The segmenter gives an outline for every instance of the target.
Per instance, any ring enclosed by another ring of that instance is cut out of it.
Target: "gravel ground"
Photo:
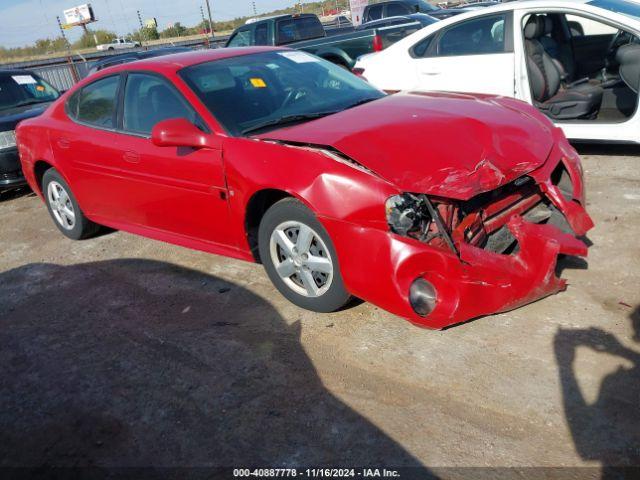
[[[304,311],[286,302],[270,284],[261,266],[187,250],[118,231],[82,243],[69,241],[57,232],[40,200],[31,194],[5,195],[0,203],[0,366],[0,466],[251,466],[338,465],[422,466],[444,476],[464,476],[464,470],[441,470],[445,467],[593,467],[588,469],[562,471],[573,478],[598,478],[611,465],[640,465],[640,149],[604,147],[582,148],[587,180],[588,209],[596,221],[588,263],[566,263],[569,290],[508,313],[486,317],[443,331],[423,330],[366,302],[330,316]],[[548,470],[544,475],[554,477],[560,470]]]

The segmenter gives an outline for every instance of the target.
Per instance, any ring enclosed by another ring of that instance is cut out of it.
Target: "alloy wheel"
[[[306,297],[320,297],[330,288],[333,278],[333,264],[329,250],[318,233],[307,225],[297,221],[287,221],[278,225],[273,231],[270,238],[270,254],[277,273],[286,285],[295,292]]]
[[[76,217],[73,205],[69,196],[64,187],[59,183],[55,181],[51,181],[48,185],[47,190],[47,199],[53,215],[57,222],[66,230],[71,230],[75,227]]]

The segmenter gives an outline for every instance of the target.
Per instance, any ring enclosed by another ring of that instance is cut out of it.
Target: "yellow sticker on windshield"
[[[38,92],[42,92],[45,91],[45,87],[40,85],[38,85],[37,84],[36,89]]]
[[[250,78],[250,81],[253,87],[258,88],[266,88],[267,85],[266,84],[263,79],[259,78]]]

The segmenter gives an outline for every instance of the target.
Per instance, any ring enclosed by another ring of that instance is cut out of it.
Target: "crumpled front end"
[[[355,295],[422,326],[439,329],[477,317],[510,310],[565,289],[567,282],[556,275],[558,255],[587,256],[587,245],[579,238],[594,226],[585,209],[583,178],[579,158],[563,137],[558,136],[556,144],[547,161],[539,168],[494,190],[482,193],[465,202],[433,199],[430,208],[438,210],[439,221],[432,224],[446,229],[448,238],[425,231],[413,237],[355,225],[332,219],[322,219],[337,245],[341,267],[347,288]],[[416,298],[426,298],[423,306],[417,305]],[[363,239],[354,243],[353,238]]]

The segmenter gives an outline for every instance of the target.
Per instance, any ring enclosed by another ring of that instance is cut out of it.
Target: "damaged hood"
[[[427,94],[403,93],[390,96],[320,119],[258,135],[257,138],[333,148],[405,191],[465,200],[483,192],[491,190],[537,168],[545,162],[553,146],[550,123],[540,118],[524,103],[508,98],[477,95],[434,93]]]

